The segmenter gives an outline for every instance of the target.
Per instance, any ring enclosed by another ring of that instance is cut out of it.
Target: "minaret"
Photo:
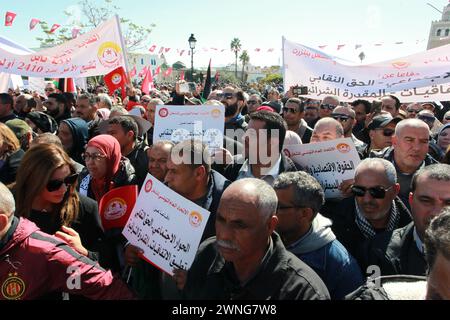
[[[430,32],[427,49],[430,49],[445,45],[450,44],[450,2],[443,10],[441,20],[437,21],[433,21],[431,27]]]

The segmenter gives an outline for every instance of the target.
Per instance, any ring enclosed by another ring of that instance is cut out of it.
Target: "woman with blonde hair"
[[[79,195],[76,190],[76,185],[78,177],[72,161],[61,147],[50,144],[39,144],[30,149],[23,158],[17,174],[17,179],[14,188],[16,203],[16,215],[33,221],[44,232],[55,235],[66,242],[81,255],[97,260],[99,248],[103,233],[96,202],[84,196]]]
[[[9,127],[3,123],[0,123],[0,181],[6,185],[12,184],[15,181],[17,170],[23,157],[25,152],[20,148],[20,143],[13,131]]]

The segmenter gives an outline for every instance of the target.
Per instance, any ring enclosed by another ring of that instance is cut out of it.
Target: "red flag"
[[[122,92],[123,99],[126,95],[125,91],[125,87],[127,82],[127,78],[124,70],[123,67],[119,67],[108,74],[104,76],[104,81],[108,88],[111,94],[116,90],[120,88],[121,88]]]
[[[136,67],[134,66],[132,70],[130,72],[130,78],[132,78],[136,76],[137,70],[136,72]]]
[[[138,185],[129,185],[127,186],[119,187],[111,190],[102,197],[99,203],[99,211],[102,224],[105,231],[113,228],[123,228],[126,224],[133,209],[138,195]]]
[[[260,48],[256,48],[255,50],[256,52],[260,52],[261,49]]]
[[[170,48],[165,48],[164,51],[165,49],[165,53],[167,53],[172,49]]]
[[[53,24],[53,25],[50,30],[49,33],[53,33],[61,26],[58,24]]]
[[[164,47],[161,47],[158,54],[159,54],[163,53],[164,49]]]
[[[152,54],[155,50],[156,48],[156,45],[152,45],[149,49],[149,50]]]
[[[180,80],[185,80],[185,72],[183,71],[181,71],[180,76]]]
[[[215,79],[216,84],[219,80],[219,71],[216,71],[215,78]]]
[[[6,12],[5,17],[5,26],[12,26],[14,20],[16,16],[16,14],[12,12],[8,12],[10,11]]]
[[[172,67],[170,67],[165,71],[163,76],[166,77],[170,76],[172,72]]]
[[[159,75],[161,70],[161,68],[162,67],[158,66],[153,75],[154,76]]]
[[[34,29],[36,25],[41,21],[38,19],[33,18],[30,22],[29,25],[29,29],[32,30]]]
[[[147,66],[143,66],[145,67],[139,72],[138,76],[141,77],[145,76],[147,72]]]
[[[146,94],[149,94],[150,90],[153,89],[153,79],[151,69],[152,68],[148,68],[146,74],[146,75],[142,83],[141,91]]]
[[[273,52],[274,50],[274,48],[270,48],[269,50],[268,48],[268,52]]]
[[[81,30],[82,29],[80,29],[76,27],[75,26],[72,30],[72,39],[78,38],[77,37],[78,35]]]

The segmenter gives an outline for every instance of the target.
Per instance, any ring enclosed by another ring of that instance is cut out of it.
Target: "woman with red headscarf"
[[[112,189],[128,185],[137,184],[135,171],[128,159],[122,156],[120,145],[116,138],[110,135],[98,135],[90,140],[86,146],[85,152],[82,157],[86,164],[86,168],[81,172],[80,176],[79,193],[95,200],[99,203],[102,197]],[[121,235],[122,230],[118,229],[105,230],[105,237],[104,246],[100,253],[100,263],[103,267],[111,269],[117,272],[121,272],[124,267],[123,249],[126,239]]]
[[[85,152],[83,158],[86,164],[86,169],[80,174],[80,194],[85,195],[99,202],[103,195],[112,189],[123,186],[137,184],[135,171],[128,159],[122,156],[120,145],[116,138],[110,135],[98,135],[90,140],[86,146]]]

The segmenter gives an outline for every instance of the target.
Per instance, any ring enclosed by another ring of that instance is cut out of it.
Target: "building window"
[[[437,36],[440,37],[441,35],[441,29],[438,29],[437,32]]]
[[[141,65],[144,65],[144,60],[145,59],[141,58]]]
[[[450,29],[446,29],[445,32],[445,37],[449,36],[450,30]]]

